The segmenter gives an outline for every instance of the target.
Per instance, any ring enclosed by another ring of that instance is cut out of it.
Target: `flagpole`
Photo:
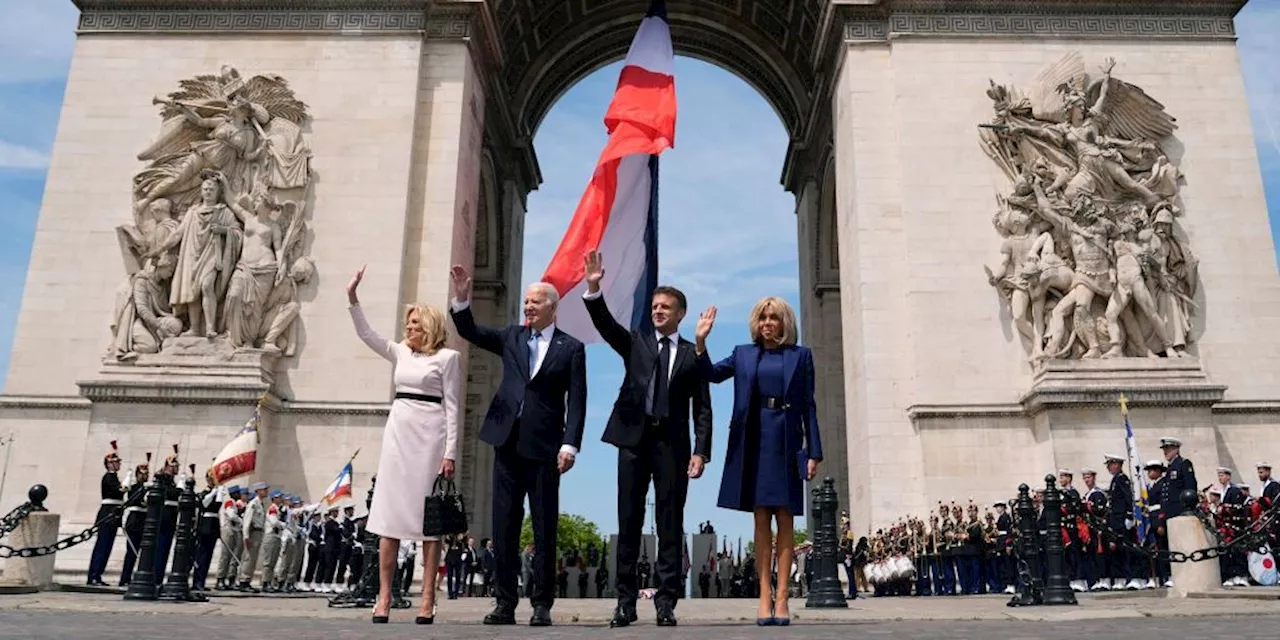
[[[1146,501],[1142,496],[1145,492],[1145,481],[1141,478],[1140,460],[1135,459],[1134,463],[1135,481],[1134,485],[1135,491],[1135,505],[1141,499],[1141,506],[1145,511]],[[1118,400],[1122,416],[1126,426],[1126,440],[1132,433],[1132,427],[1129,421],[1128,402],[1127,395],[1120,393]],[[1148,553],[1149,577],[1157,575],[1154,555]],[[1136,435],[1133,435],[1133,450],[1132,454],[1135,458],[1138,454],[1136,446]],[[1146,548],[1145,534],[1138,542],[1140,547]],[[1135,530],[1141,522],[1135,517]],[[1150,527],[1150,522],[1143,532]]]

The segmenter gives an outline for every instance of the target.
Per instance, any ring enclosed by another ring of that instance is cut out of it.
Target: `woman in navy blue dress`
[[[734,401],[718,507],[754,513],[755,545],[760,594],[758,625],[789,625],[788,579],[792,569],[794,541],[794,518],[804,514],[804,484],[816,475],[822,454],[814,395],[814,367],[811,349],[797,345],[797,319],[790,305],[778,297],[766,297],[757,303],[748,318],[752,343],[737,346],[729,357],[713,365],[704,345],[714,323],[716,312],[714,306],[701,315],[695,336],[699,365],[711,383],[734,379]],[[770,583],[775,558],[780,583],[776,598]],[[776,549],[774,544],[773,525],[777,526]]]

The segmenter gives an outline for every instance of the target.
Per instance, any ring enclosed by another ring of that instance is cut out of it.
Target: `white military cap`
[[[1110,454],[1104,454],[1104,458],[1105,462],[1109,463],[1114,462],[1119,462],[1123,463],[1126,459],[1118,455]]]
[[[1228,475],[1232,475],[1232,469],[1220,466],[1215,470],[1219,473],[1224,473]]]
[[[1081,469],[1081,475],[1097,475],[1096,470],[1087,467]]]
[[[1271,465],[1267,462],[1263,461],[1256,464],[1256,469],[1266,469],[1271,470]]]
[[[1063,475],[1072,476],[1074,475],[1072,471],[1068,469],[1059,469],[1057,472],[1058,475],[1061,476]]]
[[[1175,437],[1162,437],[1160,441],[1160,446],[1162,449],[1168,447],[1176,447],[1180,448],[1182,445],[1182,441]]]
[[[1152,468],[1167,469],[1166,465],[1163,461],[1157,460],[1149,460],[1143,467],[1144,470],[1148,470]]]

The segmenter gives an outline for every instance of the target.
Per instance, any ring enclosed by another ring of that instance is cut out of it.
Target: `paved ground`
[[[759,628],[742,623],[687,623],[675,629],[658,628],[647,622],[624,630],[612,630],[601,626],[565,625],[536,630],[526,626],[499,628],[457,624],[415,627],[409,619],[394,619],[392,624],[376,626],[356,620],[324,620],[305,624],[295,621],[275,626],[276,635],[323,638],[329,640],[447,637],[451,640],[477,640],[531,638],[546,640],[606,638],[610,640],[669,639],[766,639],[784,635],[807,640],[846,640],[851,637],[933,640],[945,639],[1019,640],[1030,638],[1049,640],[1076,640],[1082,637],[1144,639],[1230,637],[1234,640],[1273,640],[1280,617],[1239,617],[1138,619],[1065,622],[991,621],[909,621],[830,623],[797,623],[787,629]],[[176,638],[253,638],[267,636],[262,619],[156,613],[56,613],[45,611],[6,611],[0,615],[0,639],[19,638],[34,640],[78,638],[145,640],[172,640]]]

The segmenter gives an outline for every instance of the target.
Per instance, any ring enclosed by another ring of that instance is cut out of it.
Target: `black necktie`
[[[653,398],[653,416],[660,419],[668,417],[668,384],[670,356],[670,337],[663,337],[659,342],[658,360]]]

